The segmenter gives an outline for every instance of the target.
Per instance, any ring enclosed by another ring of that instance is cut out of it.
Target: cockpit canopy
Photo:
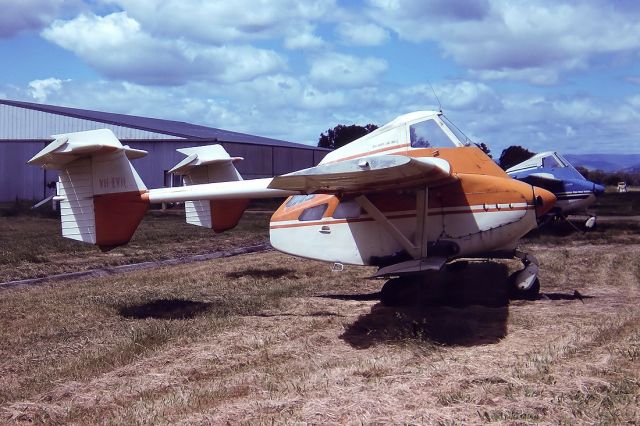
[[[570,177],[574,179],[585,179],[561,154],[551,151],[547,151],[535,155],[529,159],[518,164],[506,170],[507,173],[514,177],[520,176],[523,172],[527,173],[533,170],[540,170],[540,172],[545,172],[555,176],[559,172],[565,177]]]
[[[319,164],[323,164],[366,155],[405,154],[407,149],[451,148],[468,146],[472,143],[464,134],[439,111],[417,111],[402,115],[372,132],[358,139],[327,154]]]

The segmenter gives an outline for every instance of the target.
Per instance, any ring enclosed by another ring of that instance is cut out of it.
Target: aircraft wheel
[[[538,300],[540,292],[540,283],[538,278],[536,278],[531,287],[526,290],[522,290],[517,287],[515,280],[517,273],[515,273],[510,276],[509,281],[509,298],[512,300],[530,300],[528,301]]]
[[[419,283],[408,278],[394,278],[387,281],[383,286],[380,292],[380,300],[383,305],[388,306],[401,306],[406,305],[411,302],[419,284]]]

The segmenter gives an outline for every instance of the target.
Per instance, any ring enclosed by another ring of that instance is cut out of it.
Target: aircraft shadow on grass
[[[354,323],[347,327],[340,338],[355,348],[365,349],[379,343],[395,343],[411,340],[451,346],[471,346],[496,343],[507,335],[507,324],[509,313],[509,298],[508,269],[505,265],[489,262],[469,264],[447,271],[431,282],[428,287],[410,288],[393,296],[394,306],[387,306],[380,303],[373,306],[370,312],[359,317]],[[580,300],[592,297],[575,294],[551,293],[541,294],[539,300]],[[379,300],[380,293],[351,295],[327,295],[321,296],[343,300]]]
[[[204,314],[212,307],[212,303],[180,299],[157,299],[142,304],[122,306],[117,309],[120,316],[131,319],[145,319],[149,318],[158,319],[189,319]]]

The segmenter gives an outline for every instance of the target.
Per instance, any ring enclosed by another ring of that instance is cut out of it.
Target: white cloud
[[[417,0],[370,0],[369,15],[380,24],[395,31],[401,38],[414,42],[432,41],[440,45],[445,55],[462,65],[471,68],[480,78],[525,80],[537,84],[554,84],[561,73],[585,68],[598,55],[619,53],[640,49],[640,14],[638,8],[620,7],[602,1],[580,2],[543,1],[529,2],[514,2],[506,0],[490,0],[473,4],[474,10],[464,9],[468,2],[456,1],[444,9],[442,0],[421,1]]]
[[[538,85],[552,85],[558,83],[560,76],[560,71],[554,68],[532,67],[530,68],[517,69],[509,68],[504,68],[493,70],[472,70],[470,74],[486,81],[493,80],[510,80],[528,82]]]
[[[640,95],[636,95],[629,98],[628,101],[631,106],[638,108],[640,108]]]
[[[327,53],[313,59],[311,64],[310,75],[311,80],[319,85],[333,87],[353,87],[364,86],[376,83],[378,78],[387,68],[387,62],[381,59],[372,57],[362,58],[339,53]]]
[[[116,5],[127,11],[130,16],[140,22],[146,30],[155,35],[186,38],[214,44],[222,44],[230,42],[244,42],[286,35],[292,26],[297,27],[307,22],[320,19],[334,11],[337,7],[334,0],[312,0],[308,1],[288,0],[236,0],[231,2],[200,0],[165,0],[160,2],[155,0],[107,0],[112,4]]]
[[[285,74],[272,74],[237,83],[203,81],[189,82],[181,86],[159,87],[114,81],[93,82],[45,80],[18,88],[0,85],[0,91],[14,99],[35,100],[60,105],[184,121],[258,135],[315,144],[320,133],[339,124],[384,124],[398,115],[411,111],[438,108],[430,86],[422,84],[398,87],[377,83],[361,86],[335,88],[318,85],[305,76],[297,77]],[[613,104],[587,95],[527,94],[519,93],[517,89],[497,92],[486,84],[472,81],[444,81],[433,86],[442,102],[445,114],[465,133],[475,141],[487,143],[496,157],[509,145],[522,145],[535,152],[553,149],[562,152],[637,152],[636,136],[640,133],[640,97],[634,95]]]
[[[388,31],[381,27],[372,23],[363,23],[343,22],[338,25],[337,32],[341,39],[344,43],[353,45],[372,46],[381,45],[389,39],[389,35]]]
[[[143,30],[139,22],[128,16],[127,12],[118,12],[103,17],[94,15],[81,15],[70,21],[57,21],[42,32],[43,37],[73,52],[89,64],[108,77],[128,80],[148,84],[162,84],[169,85],[182,84],[191,79],[227,82],[243,81],[285,67],[284,61],[276,52],[247,45],[206,46],[181,39],[169,39],[155,38]]]
[[[313,33],[313,27],[309,26],[305,26],[300,28],[293,28],[284,39],[284,44],[285,48],[295,50],[316,50],[327,46],[326,42],[320,37]]]
[[[28,83],[29,91],[30,95],[37,101],[42,103],[46,102],[49,95],[53,93],[58,93],[62,90],[63,81],[59,79],[55,78],[48,78],[46,79],[34,80]]]
[[[78,10],[81,6],[81,0],[22,0],[18,1],[10,0],[0,0],[0,38],[10,37],[24,31],[39,30],[61,15]]]

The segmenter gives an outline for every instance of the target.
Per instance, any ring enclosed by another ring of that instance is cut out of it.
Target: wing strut
[[[382,226],[400,243],[413,259],[427,258],[427,233],[425,229],[428,215],[428,187],[424,187],[426,189],[417,191],[416,200],[417,204],[416,231],[416,239],[415,243],[409,240],[381,211],[364,195],[356,196],[355,201]]]
[[[416,242],[420,248],[420,258],[426,258],[428,254],[427,251],[427,240],[428,234],[426,230],[428,215],[428,199],[429,189],[427,185],[424,190],[417,191],[416,198],[417,205],[416,208],[416,225],[417,229],[416,238]]]

